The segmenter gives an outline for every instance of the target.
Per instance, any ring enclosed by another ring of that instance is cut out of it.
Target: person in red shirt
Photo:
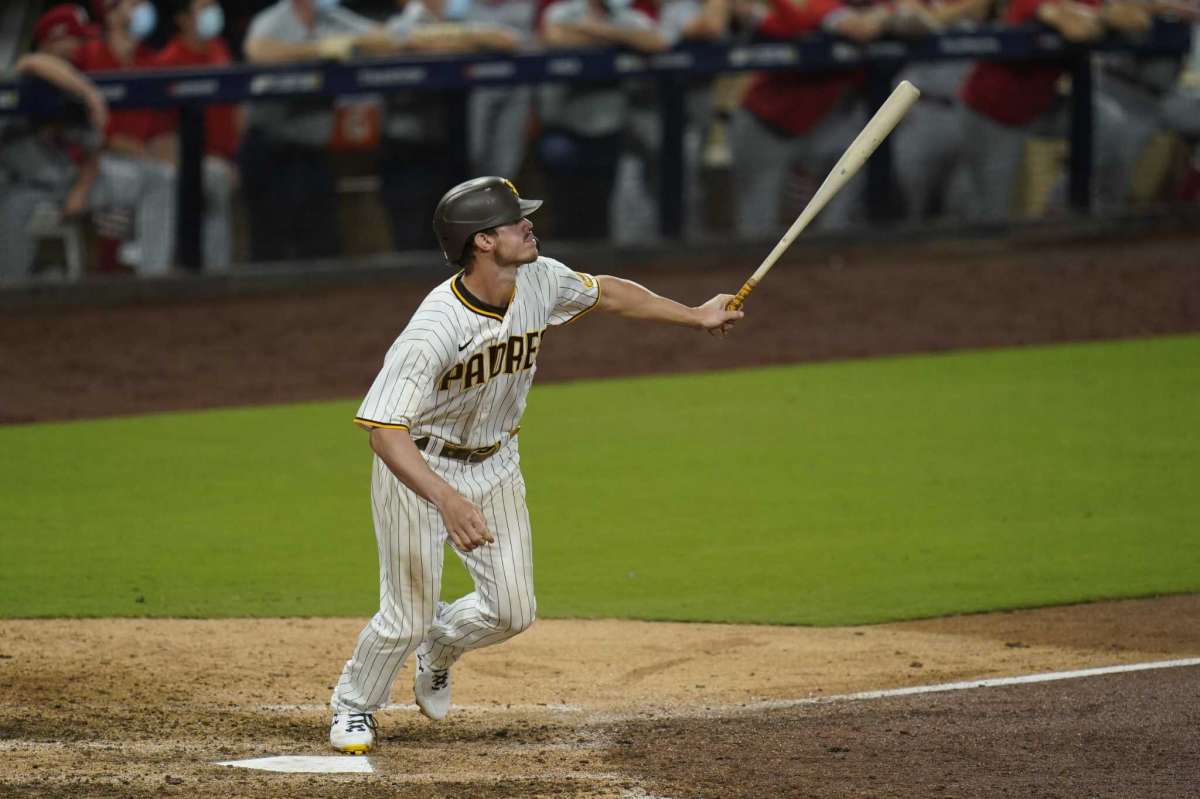
[[[225,271],[231,267],[232,255],[231,209],[232,194],[239,182],[237,170],[234,164],[240,137],[240,109],[232,104],[210,105],[205,111],[205,160],[203,166],[205,198],[205,216],[203,230],[203,250],[206,270]],[[223,8],[214,0],[175,0],[173,7],[177,33],[153,59],[154,66],[168,68],[225,66],[233,62],[228,47],[220,35],[224,26]],[[152,153],[177,167],[179,161],[178,112],[169,112],[165,117],[161,132],[150,144]]]
[[[780,214],[786,180],[793,167],[802,166],[815,177],[823,178],[865,124],[866,116],[858,90],[863,78],[859,70],[818,73],[776,71],[756,73],[732,122],[730,134],[737,205],[736,216],[737,233],[745,237],[765,237],[781,225]],[[852,9],[835,0],[770,0],[771,10],[758,26],[760,34],[778,38],[792,38],[819,31],[833,33],[860,43],[882,36],[892,13],[886,5]],[[865,176],[859,175],[836,195],[817,218],[816,223],[828,229],[849,226],[865,186]]]
[[[106,101],[94,84],[72,66],[79,48],[88,35],[87,14],[80,6],[64,4],[52,7],[36,21],[33,32],[34,51],[20,56],[14,64],[14,76],[23,84],[38,84],[55,98],[24,114],[0,118],[0,283],[29,278],[36,260],[38,231],[75,219],[91,210],[90,198],[98,176],[96,152],[101,131],[106,127],[109,112]]]
[[[112,111],[105,134],[105,146],[100,162],[102,172],[125,175],[122,183],[155,185],[155,193],[172,197],[154,230],[137,230],[139,223],[135,217],[132,240],[127,230],[120,236],[101,236],[102,261],[112,260],[113,238],[126,238],[116,258],[142,275],[163,275],[169,273],[173,262],[175,231],[174,188],[176,171],[150,151],[149,143],[164,130],[165,113],[152,109],[122,109]],[[155,53],[142,42],[153,33],[158,22],[154,5],[147,0],[93,0],[93,9],[103,25],[103,36],[88,41],[79,49],[78,62],[81,69],[88,73],[141,69],[153,67]]]
[[[35,46],[39,52],[53,55],[78,67],[80,50],[86,42],[101,35],[99,27],[90,23],[87,12],[79,4],[63,3],[50,8],[36,21],[33,33],[33,39]]]
[[[1070,115],[1057,88],[1066,71],[1062,65],[1044,62],[1008,63],[979,62],[965,79],[960,93],[964,108],[964,158],[972,186],[975,216],[982,221],[1003,221],[1012,213],[1018,187],[1026,140],[1033,135],[1062,138],[1068,135]],[[1009,25],[1040,23],[1054,29],[1068,42],[1092,42],[1102,37],[1109,25],[1122,28],[1120,11],[1127,3],[1098,0],[1013,0],[1001,19]],[[1093,169],[1096,200],[1112,206],[1123,202],[1129,188],[1129,171],[1120,169],[1120,144],[1116,133],[1126,121],[1123,112],[1112,100],[1099,93],[1094,96],[1093,113],[1094,146]],[[1055,195],[1066,194],[1059,185]]]
[[[224,12],[217,0],[176,0],[174,20],[177,26],[177,33],[155,57],[154,64],[164,67],[217,67],[232,64],[232,58],[226,42],[220,35],[224,26]],[[231,161],[237,154],[240,130],[240,109],[232,104],[208,105],[205,114],[205,145],[207,153]]]
[[[101,153],[102,132],[111,128],[109,107],[93,82],[71,65],[70,60],[79,61],[93,32],[80,8],[69,5],[51,7],[38,21],[33,32],[37,51],[21,57],[16,64],[18,75],[36,78],[83,103],[87,123],[74,122],[68,108],[61,119],[51,112],[50,119],[0,120],[0,169],[10,181],[0,196],[0,239],[8,256],[0,271],[27,274],[33,263],[36,250],[35,229],[85,214],[109,213],[117,207],[134,218],[137,245],[151,264],[168,263],[172,232],[173,184],[158,170],[141,161]]]
[[[918,222],[944,215],[956,218],[970,205],[963,156],[962,108],[958,96],[963,82],[973,67],[970,60],[920,61],[907,64],[894,80],[907,80],[920,89],[920,97],[891,135],[891,152],[895,181],[907,221]],[[898,37],[918,39],[928,36],[973,30],[990,15],[993,0],[897,0],[891,32]]]
[[[155,53],[142,42],[152,33],[156,25],[155,7],[147,0],[101,0],[99,5],[103,13],[103,35],[85,42],[78,53],[78,66],[86,72],[96,72],[147,68],[153,66]],[[106,135],[108,149],[135,157],[147,157],[146,146],[151,139],[162,131],[164,123],[163,112],[150,109],[124,109],[112,111]]]

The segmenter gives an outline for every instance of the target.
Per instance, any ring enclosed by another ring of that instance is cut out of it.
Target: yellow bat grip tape
[[[733,298],[726,304],[726,310],[739,310],[748,296],[754,288],[754,283],[747,281]]]

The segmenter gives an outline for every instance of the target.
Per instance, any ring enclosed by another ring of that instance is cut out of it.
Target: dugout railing
[[[760,70],[826,71],[862,68],[867,72],[866,91],[871,107],[877,107],[889,93],[896,75],[906,62],[947,60],[1052,61],[1064,64],[1071,74],[1069,162],[1069,198],[1075,210],[1088,211],[1092,142],[1093,54],[1100,52],[1131,52],[1141,56],[1181,56],[1191,51],[1191,25],[1157,20],[1151,30],[1136,39],[1113,34],[1089,46],[1067,43],[1059,34],[1042,27],[997,27],[916,39],[885,39],[860,45],[823,34],[787,41],[761,39],[718,43],[685,43],[670,51],[649,55],[609,49],[529,51],[511,55],[430,56],[356,60],[348,63],[307,63],[265,67],[243,64],[222,68],[95,73],[91,75],[113,108],[179,107],[181,166],[178,185],[178,262],[195,270],[201,263],[203,108],[210,103],[253,102],[260,99],[385,94],[391,91],[433,91],[457,93],[464,105],[467,91],[478,86],[645,78],[656,82],[661,116],[659,224],[664,237],[680,237],[683,225],[685,93],[691,77],[721,73]],[[0,82],[0,115],[46,110],[63,101],[47,87],[33,82]],[[890,194],[890,150],[885,142],[868,166],[869,196],[878,202]],[[468,132],[461,127],[455,131],[455,149],[466,162]]]

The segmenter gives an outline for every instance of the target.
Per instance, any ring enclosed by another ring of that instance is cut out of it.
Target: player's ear
[[[475,233],[473,238],[476,249],[484,252],[492,250],[495,243],[492,230],[484,230]]]

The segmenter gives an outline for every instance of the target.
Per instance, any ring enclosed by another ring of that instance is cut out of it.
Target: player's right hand
[[[439,508],[452,543],[460,551],[469,552],[487,543],[494,543],[494,538],[488,530],[480,509],[460,494],[454,493]]]
[[[698,323],[701,328],[707,331],[712,335],[719,335],[723,337],[733,326],[737,321],[744,317],[744,311],[739,310],[733,311],[725,310],[729,302],[736,295],[728,294],[719,294],[695,309],[698,315]]]

